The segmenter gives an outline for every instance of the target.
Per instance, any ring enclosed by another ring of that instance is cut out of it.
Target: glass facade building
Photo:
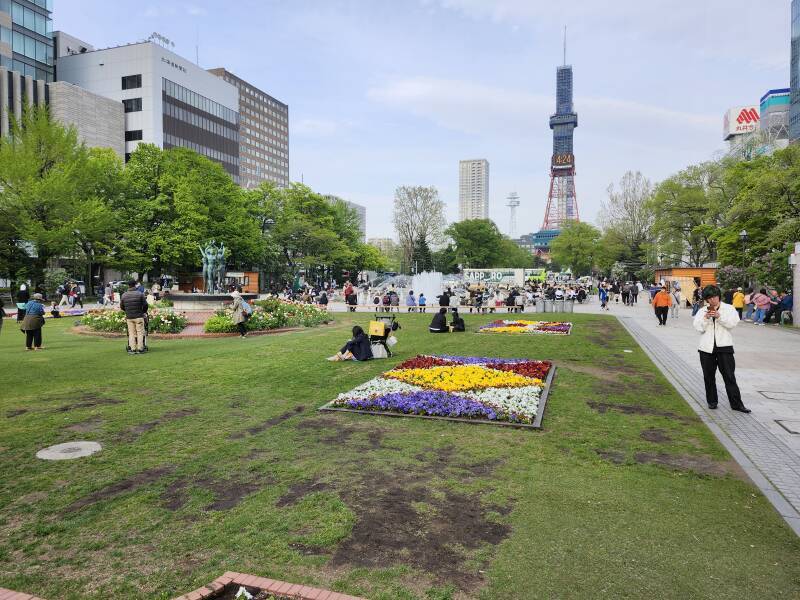
[[[52,0],[0,0],[0,65],[28,77],[49,82],[53,81],[54,65],[53,36],[51,15],[52,9]]]
[[[791,46],[790,79],[791,99],[789,113],[789,135],[790,141],[795,142],[800,139],[800,0],[792,0],[791,11]]]

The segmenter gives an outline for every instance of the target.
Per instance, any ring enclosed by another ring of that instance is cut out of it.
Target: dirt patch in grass
[[[65,431],[80,433],[84,433],[95,432],[103,425],[105,421],[98,417],[94,417],[87,420],[63,427]]]
[[[621,326],[617,324],[616,320],[603,320],[582,324],[582,328],[586,330],[585,337],[593,344],[603,347],[616,340],[620,333]]]
[[[93,407],[101,405],[113,405],[125,403],[124,401],[118,399],[101,397],[96,394],[91,393],[87,393],[80,396],[77,402],[70,403],[57,408],[52,412],[68,412],[74,410]]]
[[[622,464],[626,462],[626,456],[624,452],[619,451],[607,450],[595,449],[595,451],[600,457],[604,459],[615,464]]]
[[[120,433],[117,437],[117,441],[128,442],[132,442],[145,433],[164,423],[187,417],[198,413],[200,409],[194,408],[185,408],[169,412],[164,414],[161,418],[154,421],[139,424],[132,426]]]
[[[148,469],[122,480],[109,485],[86,496],[75,501],[66,508],[66,513],[73,513],[83,508],[105,500],[113,499],[128,492],[134,491],[157,481],[163,477],[170,474],[174,471],[175,467],[171,465],[165,465]]]
[[[598,363],[587,364],[580,362],[568,360],[556,360],[554,362],[557,367],[562,367],[582,374],[589,375],[607,382],[614,383],[618,383],[620,375],[626,375],[630,376],[641,377],[642,373],[637,369],[627,365],[598,364]]]
[[[383,440],[387,430],[370,423],[364,422],[356,423],[349,423],[339,415],[327,415],[312,419],[307,419],[297,425],[298,430],[309,430],[326,433],[320,437],[320,442],[333,445],[341,445],[351,443],[354,435],[366,434],[367,438],[366,449],[377,450],[383,447]],[[360,448],[365,448],[364,444],[359,443]]]
[[[16,409],[8,410],[6,413],[6,418],[13,418],[19,416],[28,412],[28,409],[20,408],[21,409]]]
[[[636,404],[624,404],[590,401],[586,401],[589,406],[601,414],[604,414],[611,410],[619,412],[628,415],[634,415],[657,416],[679,421],[685,423],[693,423],[698,420],[693,417],[679,415],[675,413]]]
[[[476,497],[449,490],[437,494],[414,474],[372,472],[365,473],[360,486],[344,494],[345,500],[355,511],[358,516],[350,536],[336,547],[330,562],[331,567],[346,565],[371,568],[383,568],[395,564],[406,565],[428,572],[440,581],[452,583],[461,589],[471,589],[482,584],[483,578],[477,567],[471,568],[466,563],[469,551],[478,549],[486,545],[497,545],[510,534],[511,527],[489,520],[483,507]],[[431,507],[428,511],[419,511],[418,506]]]
[[[282,507],[294,504],[307,495],[318,492],[326,491],[331,488],[327,483],[316,481],[307,481],[292,485],[286,493],[278,499],[275,506]]]
[[[262,432],[283,422],[305,411],[305,406],[297,406],[292,410],[271,418],[261,424],[249,428],[243,431],[234,432],[229,435],[227,439],[243,439],[247,434],[251,435],[255,435]]]
[[[215,497],[213,501],[204,507],[205,511],[216,510],[228,510],[234,508],[247,496],[261,489],[273,481],[268,477],[262,476],[249,481],[235,480],[226,480],[208,477],[194,479],[180,478],[170,483],[161,495],[162,505],[169,510],[176,511],[182,508],[189,501],[189,493],[192,488],[205,490],[211,492]]]
[[[672,439],[665,430],[661,429],[653,428],[649,428],[651,429],[643,430],[640,434],[640,438],[647,441],[655,443],[665,443],[673,440]]]
[[[634,460],[639,464],[655,464],[682,471],[692,471],[705,475],[722,476],[730,474],[746,480],[746,475],[734,461],[728,461],[720,462],[706,456],[684,455],[678,455],[663,453],[647,453],[641,452],[634,455]]]

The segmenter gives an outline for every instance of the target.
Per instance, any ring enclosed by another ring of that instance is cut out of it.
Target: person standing
[[[236,326],[241,337],[243,338],[247,336],[246,321],[245,311],[243,305],[244,300],[241,296],[240,289],[238,288],[231,291],[231,296],[233,297],[232,314],[233,321]]]
[[[736,310],[729,304],[721,302],[721,290],[715,284],[704,287],[702,295],[707,305],[698,311],[693,320],[694,327],[701,335],[698,349],[704,378],[707,403],[710,409],[717,409],[718,397],[716,385],[716,372],[718,368],[723,379],[732,410],[745,413],[752,412],[743,405],[740,392],[735,376],[735,365],[732,330],[740,321]]]
[[[7,314],[4,309],[4,303],[1,297],[0,300],[0,335],[2,332],[3,319],[7,316]]]
[[[659,326],[666,326],[670,307],[672,303],[672,298],[668,291],[666,286],[663,286],[660,291],[656,293],[653,299],[653,304],[656,317],[657,317]]]
[[[607,289],[605,284],[600,284],[598,291],[599,299],[601,306],[601,310],[609,310],[608,305],[607,307],[609,298]]]
[[[126,322],[128,334],[128,353],[134,355],[144,353],[144,318],[148,309],[148,305],[145,297],[143,293],[137,289],[136,280],[129,281],[129,288],[122,296],[120,300],[120,309],[124,311],[126,315]]]
[[[42,328],[44,325],[44,318],[45,310],[42,302],[43,296],[39,293],[35,293],[32,299],[27,302],[24,309],[25,315],[20,328],[26,335],[26,350],[42,350]]]
[[[407,312],[411,313],[412,312],[416,312],[416,306],[417,302],[413,290],[409,290],[406,298],[405,303],[407,307]]]
[[[732,305],[737,312],[741,321],[743,317],[743,311],[745,303],[745,296],[741,287],[738,287],[736,291],[733,295],[732,301]]]
[[[681,303],[680,296],[681,294],[680,287],[677,286],[673,288],[672,294],[672,304],[670,310],[671,317],[675,319],[679,318],[679,312]]]

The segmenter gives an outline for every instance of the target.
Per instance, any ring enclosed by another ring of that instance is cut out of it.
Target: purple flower
[[[508,418],[504,415],[499,414],[496,410],[471,399],[442,391],[423,391],[412,393],[392,393],[373,398],[347,400],[344,404],[349,408],[361,410],[396,412],[410,414],[462,418],[473,418],[494,420]]]
[[[506,359],[490,357],[471,357],[444,355],[431,355],[437,358],[459,362],[466,365],[483,364],[491,362],[491,363],[506,364],[514,364],[531,360],[529,359]]]

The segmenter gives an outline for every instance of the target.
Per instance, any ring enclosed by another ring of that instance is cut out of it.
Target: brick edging
[[[273,594],[287,596],[297,600],[367,600],[362,598],[321,589],[235,572],[226,572],[212,582],[191,592],[177,597],[172,600],[201,600],[212,596],[230,584],[259,588]],[[15,598],[12,600],[23,600],[23,598]],[[6,600],[1,595],[0,600]],[[26,595],[25,600],[29,599]]]
[[[0,587],[0,600],[42,600],[42,599],[32,595],[15,591]]]

